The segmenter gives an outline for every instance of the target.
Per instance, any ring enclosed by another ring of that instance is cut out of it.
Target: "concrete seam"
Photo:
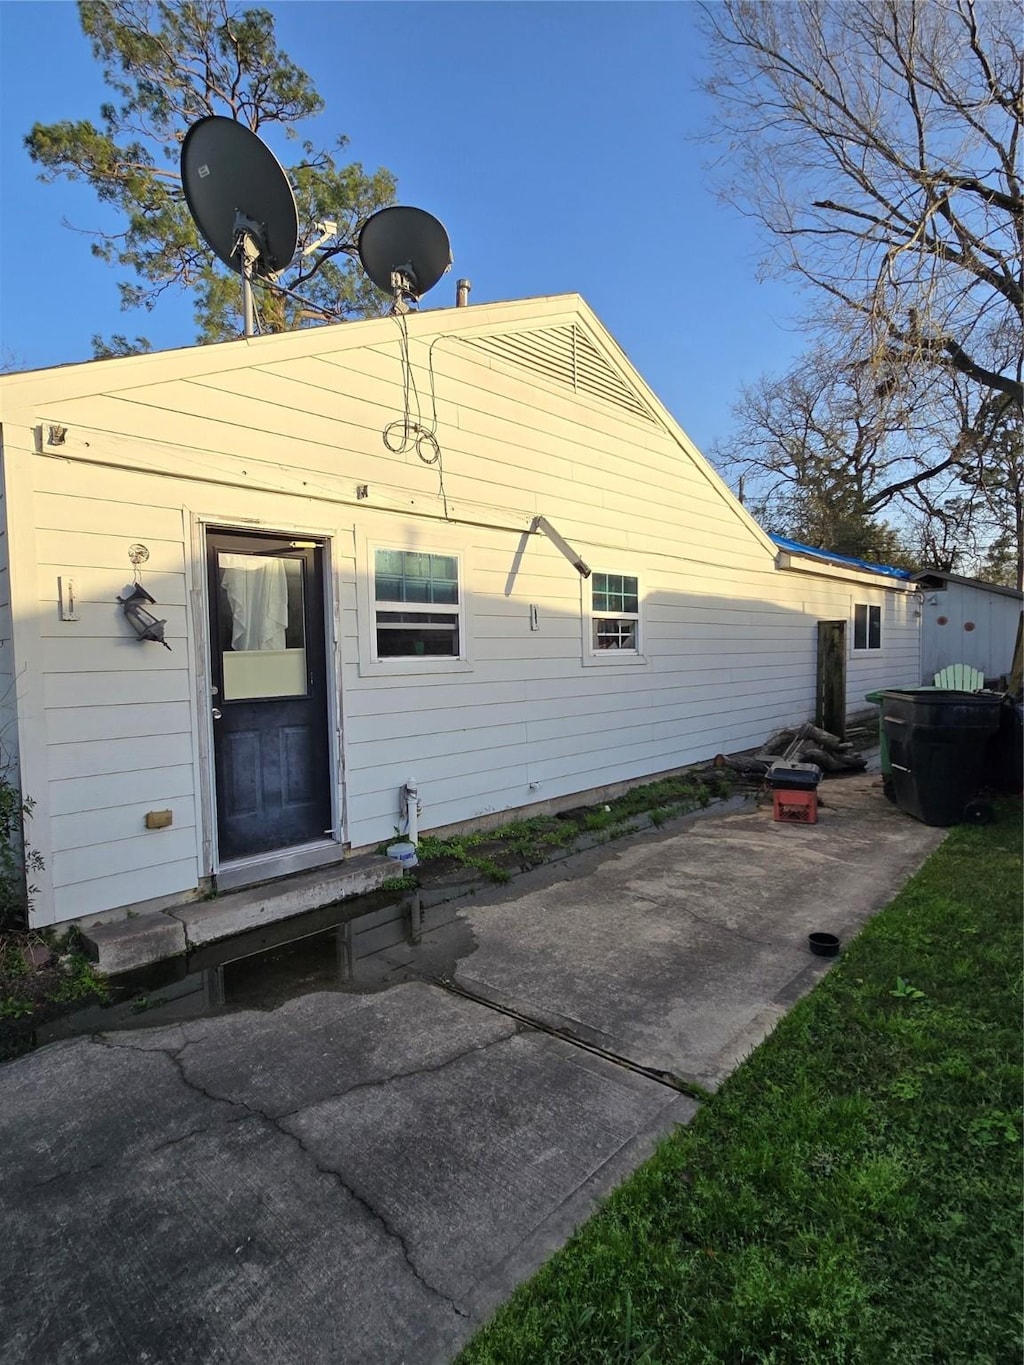
[[[571,1031],[563,1029],[508,1006],[474,993],[461,985],[440,979],[421,977],[426,982],[517,1021],[525,1027],[555,1038],[571,1046],[587,1052],[625,1070],[629,1070],[665,1087],[699,1101],[706,1101],[711,1097],[710,1093],[696,1081],[666,1070],[649,1067],[575,1036]]]

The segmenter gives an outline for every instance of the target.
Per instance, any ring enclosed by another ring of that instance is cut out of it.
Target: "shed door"
[[[816,725],[841,738],[845,738],[846,700],[846,620],[818,621]]]
[[[215,782],[220,860],[236,859],[321,840],[330,832],[331,819],[322,544],[255,534],[212,531],[207,535]]]

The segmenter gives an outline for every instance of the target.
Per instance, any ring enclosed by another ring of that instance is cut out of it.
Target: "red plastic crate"
[[[774,821],[790,823],[813,824],[817,822],[818,799],[816,791],[778,790],[773,793]]]

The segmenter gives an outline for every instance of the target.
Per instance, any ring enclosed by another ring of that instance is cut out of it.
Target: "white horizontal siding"
[[[115,908],[144,904],[149,901],[186,895],[194,891],[196,883],[194,856],[175,862],[162,862],[135,869],[55,888],[54,901],[55,921],[61,922],[100,913]]]
[[[110,841],[55,851],[53,873],[55,888],[74,886],[128,872],[145,871],[170,863],[183,863],[194,856],[194,829],[169,828],[162,830],[144,832]]]
[[[89,708],[124,707],[136,704],[166,704],[190,701],[191,685],[189,673],[181,668],[160,672],[143,672],[109,671],[109,669],[92,672],[46,673],[42,679],[44,703],[49,717],[64,707],[76,710]]]
[[[163,837],[169,829],[146,831],[144,823],[145,812],[136,807],[119,805],[112,807],[54,815],[51,821],[56,848],[66,851],[114,844],[122,840],[143,837],[149,843],[148,864],[164,859],[168,846]],[[146,809],[171,810],[173,831],[192,831],[190,838],[194,841],[194,806],[189,793],[182,796],[166,796],[160,804]]]
[[[888,603],[880,656],[848,658],[848,695],[853,710],[866,690],[904,677],[917,657],[917,621],[883,587],[775,569],[774,552],[640,385],[637,402],[652,405],[656,422],[531,377],[452,338],[433,349],[439,436],[450,519],[444,519],[437,468],[385,449],[381,432],[403,412],[398,328],[388,321],[252,343],[242,364],[234,347],[97,368],[105,383],[94,393],[74,375],[54,374],[52,402],[35,382],[21,421],[58,420],[69,428],[62,458],[35,457],[33,599],[19,628],[35,639],[45,730],[56,903],[67,916],[195,889],[202,867],[199,781],[193,613],[202,599],[205,565],[195,561],[187,508],[212,524],[299,529],[330,541],[338,640],[347,837],[358,848],[389,837],[398,821],[398,789],[411,777],[419,782],[427,829],[662,771],[757,743],[773,728],[813,713],[818,620],[851,620],[854,601]],[[470,671],[388,672],[360,654],[373,635],[368,543],[459,553]],[[516,530],[537,512],[546,516],[593,568],[639,576],[644,662],[591,660],[582,604],[593,590],[545,537]],[[135,641],[115,599],[132,575],[126,549],[137,541],[151,551],[141,576],[166,624],[171,651]],[[426,314],[411,319],[413,361],[424,416],[430,409],[427,357],[432,324]],[[74,576],[79,621],[58,620],[57,578]],[[171,831],[144,831],[147,809],[173,809]],[[575,312],[546,305],[544,325],[570,325]],[[530,329],[529,312],[508,307],[499,316]],[[440,315],[441,327],[472,327],[473,318]]]
[[[147,810],[165,808],[177,797],[192,796],[194,791],[194,773],[191,765],[181,764],[161,769],[132,769],[118,775],[116,782],[97,782],[93,774],[54,780],[50,783],[49,794],[52,815],[77,814],[106,809],[126,808],[129,820],[138,814],[141,819]]]
[[[155,704],[132,702],[116,705],[94,705],[83,712],[79,706],[55,708],[48,712],[48,735],[51,746],[71,745],[83,742],[101,742],[145,738],[156,735],[167,736],[191,736],[192,711],[185,701]]]
[[[15,661],[11,604],[11,587],[9,567],[9,541],[7,531],[8,504],[6,499],[2,440],[0,442],[0,770],[16,780],[18,776],[14,763],[17,751],[15,685]]]

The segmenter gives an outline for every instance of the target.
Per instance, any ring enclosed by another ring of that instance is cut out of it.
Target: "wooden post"
[[[818,621],[816,712],[816,725],[845,740],[846,698],[846,653],[845,644],[846,620]]]

